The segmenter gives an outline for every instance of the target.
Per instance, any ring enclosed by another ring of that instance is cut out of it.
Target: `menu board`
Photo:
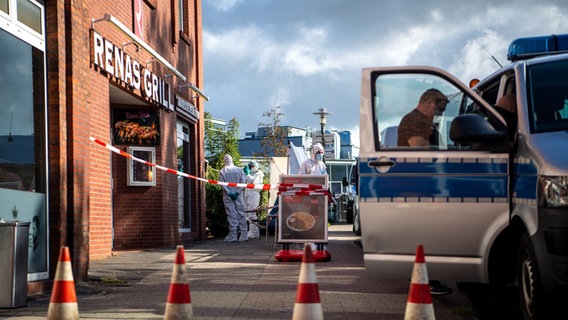
[[[327,243],[328,225],[328,197],[327,193],[314,191],[306,193],[304,189],[298,187],[281,192],[279,198],[278,239],[280,243],[303,243],[307,242],[320,243]],[[280,180],[281,184],[308,185],[320,185],[327,188],[327,175],[281,175]]]

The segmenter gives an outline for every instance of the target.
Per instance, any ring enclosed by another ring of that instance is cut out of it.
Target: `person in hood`
[[[222,185],[223,197],[223,201],[229,226],[229,234],[225,237],[224,241],[229,242],[244,241],[248,241],[247,230],[247,222],[245,214],[243,195],[244,188]],[[234,165],[232,157],[228,154],[224,156],[224,162],[225,166],[220,170],[220,176],[219,181],[224,182],[245,183],[245,175],[242,169]]]
[[[320,143],[317,143],[312,146],[311,158],[306,160],[300,165],[299,174],[327,174],[326,166],[324,162],[323,163],[324,149]]]
[[[249,222],[249,228],[247,234],[248,238],[260,238],[260,231],[257,225],[258,221],[257,210],[259,206],[260,202],[260,190],[256,189],[250,189],[246,188],[244,192],[244,205],[246,213],[247,219]],[[257,161],[254,160],[249,162],[245,168],[246,178],[246,184],[263,184],[264,173],[260,170]]]

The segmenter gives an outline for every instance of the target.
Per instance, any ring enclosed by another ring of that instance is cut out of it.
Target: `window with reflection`
[[[0,146],[0,220],[15,220],[29,222],[28,263],[28,281],[47,279],[49,276],[47,264],[48,238],[47,197],[46,128],[46,95],[45,68],[44,9],[40,1],[28,0],[0,0],[0,71]]]
[[[32,2],[28,0],[17,0],[17,15],[18,21],[22,23],[31,29],[39,34],[43,34],[42,25],[42,12],[41,7]]]
[[[0,91],[0,188],[6,188],[34,192],[45,192],[45,149],[44,145],[45,129],[44,62],[44,53],[1,29],[0,31],[0,61]]]
[[[4,13],[8,14],[10,13],[9,8],[9,0],[0,0],[0,11],[4,12]]]

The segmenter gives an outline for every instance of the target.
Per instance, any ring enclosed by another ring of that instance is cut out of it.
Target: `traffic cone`
[[[184,253],[184,249],[183,245],[178,245],[177,248],[176,253],[169,291],[166,304],[164,319],[191,319],[193,314],[190,295],[189,285],[186,280],[186,270]]]
[[[297,320],[305,319],[314,320],[323,319],[323,312],[320,300],[317,278],[315,271],[315,260],[312,254],[311,245],[307,243],[304,246],[304,253],[301,266],[296,297],[292,319]]]
[[[405,320],[415,319],[416,320],[431,320],[435,319],[432,298],[430,293],[429,284],[423,246],[419,244],[416,251],[415,263],[413,269],[405,314]]]
[[[48,310],[48,320],[60,320],[79,319],[79,314],[73,275],[72,270],[71,259],[68,247],[65,246],[60,249],[60,253],[54,280],[52,293]]]

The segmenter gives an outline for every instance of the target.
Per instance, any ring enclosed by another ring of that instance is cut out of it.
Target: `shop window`
[[[156,186],[155,167],[129,158],[128,160],[127,181],[127,186]],[[155,163],[155,148],[151,147],[129,147],[127,152],[134,157],[150,163]]]
[[[191,232],[191,187],[190,180],[178,175],[177,179],[178,183],[178,220],[180,232]],[[190,128],[186,123],[178,122],[177,125],[177,155],[178,171],[190,174]]]

